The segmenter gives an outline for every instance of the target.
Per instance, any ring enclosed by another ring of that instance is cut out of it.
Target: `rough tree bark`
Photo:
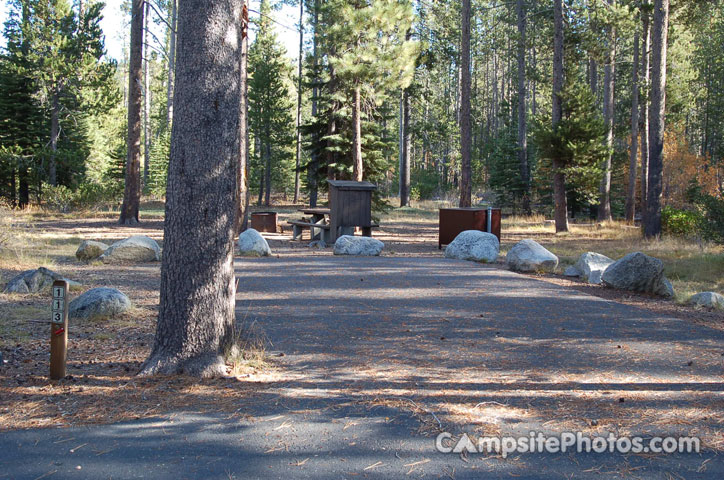
[[[665,121],[667,56],[668,29],[669,17],[669,0],[655,0],[654,5],[654,19],[652,41],[651,101],[650,106],[649,157],[647,212],[644,227],[644,235],[648,238],[658,237],[661,232],[661,204]]]
[[[642,92],[644,96],[641,102],[641,122],[640,131],[641,153],[641,201],[642,223],[645,222],[647,198],[648,196],[648,176],[649,154],[648,142],[649,128],[649,108],[650,86],[650,46],[651,40],[649,3],[647,0],[642,3],[642,7],[643,25],[641,63],[641,76],[643,84]]]
[[[553,71],[552,114],[552,124],[555,131],[562,119],[562,101],[561,94],[564,82],[564,48],[563,15],[562,0],[554,0],[554,48]],[[555,158],[552,160],[554,173],[553,183],[555,210],[555,224],[556,232],[568,232],[568,220],[565,173],[561,170],[564,166],[561,159]]]
[[[314,32],[313,37],[313,67],[315,74],[314,84],[312,92],[312,99],[311,112],[312,118],[316,118],[318,110],[318,96],[319,92],[317,84],[318,82],[316,75],[318,64],[318,52],[319,34],[318,30],[319,18],[320,0],[314,0],[313,25]],[[312,208],[317,207],[318,191],[318,181],[319,155],[317,149],[313,149],[310,156],[310,162],[307,175],[307,179],[309,191],[309,203]]]
[[[463,0],[462,3],[460,63],[461,67],[460,118],[461,161],[460,198],[459,207],[470,207],[472,203],[472,195],[471,140],[472,136],[471,125],[471,83],[470,60],[470,30],[471,8],[470,0]]]
[[[238,192],[236,172],[243,140],[240,121],[243,100],[241,61],[243,0],[186,0],[178,4],[178,50],[175,119],[172,130],[161,277],[161,300],[153,351],[140,372],[145,375],[183,373],[205,377],[225,374],[223,351],[231,341],[234,318],[235,292],[233,261],[233,248],[236,200]]]
[[[299,26],[299,43],[298,66],[297,102],[297,132],[296,155],[295,182],[294,198],[293,202],[298,204],[300,193],[300,168],[302,148],[302,135],[301,131],[302,111],[302,84],[303,62],[303,40],[304,0],[299,0],[300,7]]]
[[[527,134],[526,71],[526,63],[525,59],[526,49],[526,17],[525,0],[517,0],[516,10],[517,14],[518,41],[517,50],[518,78],[518,157],[521,179],[523,186],[523,203],[522,207],[525,214],[531,214],[530,199],[530,179],[528,161]]]
[[[127,156],[125,178],[125,188],[119,223],[125,225],[134,225],[139,223],[141,147],[142,75],[143,71],[142,62],[144,13],[143,8],[144,0],[133,0],[131,7],[131,30],[129,68],[128,117]]]
[[[633,223],[635,215],[637,170],[638,160],[639,110],[639,77],[638,73],[639,57],[639,34],[637,29],[634,36],[633,68],[632,69],[632,96],[631,119],[631,133],[629,167],[629,174],[627,196],[625,212],[627,222]]]
[[[353,176],[355,181],[362,181],[363,177],[363,163],[361,145],[361,91],[359,85],[354,88],[352,120],[353,124]]]
[[[615,67],[616,45],[616,29],[614,25],[609,25],[607,28],[608,32],[607,37],[608,47],[604,72],[604,88],[603,103],[604,123],[606,131],[606,143],[607,151],[604,166],[603,177],[600,186],[600,192],[598,214],[598,221],[608,221],[612,220],[610,201],[611,177],[613,146],[614,137],[613,122],[615,99]],[[612,0],[608,0],[609,5],[616,3]]]

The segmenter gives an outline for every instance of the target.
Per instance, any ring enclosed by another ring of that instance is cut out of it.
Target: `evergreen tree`
[[[251,177],[259,187],[259,204],[270,205],[272,184],[285,188],[293,168],[294,156],[292,148],[295,136],[295,125],[293,115],[293,104],[290,96],[289,83],[291,74],[290,67],[285,60],[283,47],[279,44],[269,19],[270,11],[267,3],[263,2],[257,35],[249,50],[249,119],[250,131],[258,148],[254,152]]]

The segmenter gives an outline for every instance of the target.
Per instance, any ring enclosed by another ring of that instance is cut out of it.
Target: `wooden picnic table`
[[[314,218],[315,222],[322,220],[331,213],[331,208],[303,208],[298,210],[306,215],[310,215]]]
[[[330,215],[331,210],[328,208],[302,208],[297,210],[306,215],[310,215],[312,218],[311,222],[305,220],[299,221],[289,221],[294,227],[293,232],[293,239],[301,238],[302,229],[309,228],[312,240],[318,240],[323,239],[325,230],[329,231],[329,226],[325,219]],[[327,239],[330,237],[326,235]]]

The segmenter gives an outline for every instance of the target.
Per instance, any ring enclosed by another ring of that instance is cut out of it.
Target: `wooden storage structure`
[[[330,223],[330,242],[334,243],[339,235],[353,234],[355,227],[361,227],[363,235],[371,236],[371,229],[376,226],[372,222],[371,210],[372,192],[377,189],[376,185],[365,181],[361,182],[336,180],[328,180],[329,188]]]

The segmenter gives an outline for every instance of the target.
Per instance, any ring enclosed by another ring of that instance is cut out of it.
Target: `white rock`
[[[598,285],[602,283],[601,276],[602,278],[603,271],[601,270],[595,270],[590,273],[590,274],[587,279],[588,284],[593,284]]]
[[[334,246],[334,255],[379,256],[384,247],[384,243],[377,239],[371,237],[344,235],[337,239]]]
[[[506,263],[511,270],[522,272],[553,272],[557,266],[559,261],[558,257],[533,240],[526,238],[511,248],[506,257]]]
[[[64,280],[68,281],[70,289],[75,289],[81,286],[78,282],[66,279],[65,277],[44,267],[37,268],[39,269],[25,271],[10,280],[3,291],[6,293],[39,293],[50,289],[54,281],[59,280]]]
[[[579,271],[581,276],[589,281],[589,283],[600,283],[600,277],[605,269],[615,262],[608,257],[594,252],[586,252],[580,256],[574,267]],[[591,282],[590,278],[593,272],[598,272],[598,281]]]
[[[602,282],[605,286],[618,289],[649,293],[669,297],[674,295],[672,284],[664,277],[664,265],[662,261],[639,252],[635,252],[627,255],[609,266],[602,274]]]
[[[724,310],[724,297],[720,294],[713,292],[702,292],[692,296],[688,299],[687,303],[697,306],[719,310]]]
[[[444,257],[449,258],[487,263],[494,262],[497,258],[499,254],[499,242],[496,236],[490,233],[473,230],[468,230],[460,233],[446,248]]]
[[[249,228],[240,234],[238,241],[238,245],[239,251],[242,256],[261,257],[266,256],[270,256],[272,252],[266,240],[258,231],[252,228]]]
[[[104,318],[109,317],[127,312],[132,306],[128,297],[117,289],[101,287],[89,290],[69,303],[69,317],[72,319]]]
[[[75,254],[76,258],[83,261],[88,261],[96,259],[100,257],[109,247],[107,244],[101,242],[90,240],[84,240],[78,248]]]
[[[149,237],[141,235],[137,235],[114,243],[98,258],[104,263],[111,264],[140,263],[160,261],[161,251],[157,242]]]

